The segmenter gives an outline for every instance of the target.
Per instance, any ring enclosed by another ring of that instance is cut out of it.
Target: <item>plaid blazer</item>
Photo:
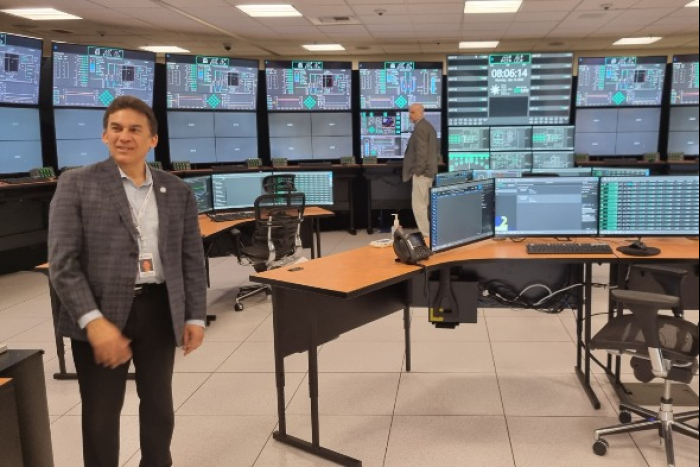
[[[50,206],[48,244],[51,282],[61,302],[57,331],[60,335],[80,340],[87,340],[86,333],[76,324],[80,317],[96,309],[119,328],[124,329],[132,306],[139,254],[136,231],[117,164],[111,158],[106,161],[62,174]],[[203,245],[199,229],[196,199],[188,186],[180,179],[163,171],[151,169],[159,214],[159,250],[163,263],[176,340],[181,343],[185,321],[193,319],[204,320],[206,316],[206,278]]]

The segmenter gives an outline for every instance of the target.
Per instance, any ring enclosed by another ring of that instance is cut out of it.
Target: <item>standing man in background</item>
[[[430,237],[430,227],[428,216],[430,189],[438,169],[439,147],[436,129],[424,118],[425,110],[422,104],[413,104],[409,110],[409,116],[414,125],[414,130],[409,140],[404,159],[403,170],[403,182],[413,181],[412,194],[412,207],[417,226],[424,237]]]
[[[151,170],[146,163],[147,154],[158,142],[156,119],[151,108],[140,99],[123,95],[112,102],[104,114],[102,139],[109,149],[109,157],[106,161],[62,174],[51,203],[48,240],[51,281],[61,301],[57,330],[60,335],[71,338],[82,403],[83,454],[85,467],[119,467],[120,416],[124,401],[128,369],[133,359],[140,406],[139,410],[141,458],[140,467],[172,467],[170,448],[174,426],[172,382],[176,346],[183,346],[185,356],[198,348],[203,340],[206,315],[206,282],[203,246],[199,228],[196,199],[188,186],[175,176],[159,170]]]

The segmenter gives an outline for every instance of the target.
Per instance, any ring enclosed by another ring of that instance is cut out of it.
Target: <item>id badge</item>
[[[139,255],[139,278],[146,278],[155,277],[156,273],[153,258],[153,254],[149,253],[143,253]]]

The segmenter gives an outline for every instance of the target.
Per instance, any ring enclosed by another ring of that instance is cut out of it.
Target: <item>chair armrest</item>
[[[660,265],[634,265],[633,268],[643,274],[649,273],[655,281],[661,286],[665,294],[681,298],[681,285],[688,273],[688,270]],[[672,307],[673,312],[676,317],[682,318],[684,314],[684,309],[680,300],[677,306]]]
[[[622,302],[633,314],[638,322],[648,346],[657,349],[661,348],[658,332],[657,320],[659,310],[672,308],[678,306],[681,298],[672,296],[644,292],[624,290],[612,290],[611,294],[615,300]]]
[[[634,265],[633,268],[641,272],[645,272],[650,274],[654,277],[666,277],[678,279],[680,281],[684,279],[687,275],[688,271],[684,269],[660,265]]]

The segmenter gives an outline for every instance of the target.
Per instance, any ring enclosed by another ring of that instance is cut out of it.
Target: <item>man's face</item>
[[[122,109],[109,116],[107,127],[103,133],[102,140],[108,146],[111,157],[120,165],[131,165],[140,161],[145,161],[148,151],[156,146],[158,141],[158,135],[151,135],[150,127],[146,116],[132,109]]]
[[[420,107],[416,106],[412,106],[409,110],[409,117],[412,123],[416,123],[422,119],[423,117],[424,112],[423,111]]]

